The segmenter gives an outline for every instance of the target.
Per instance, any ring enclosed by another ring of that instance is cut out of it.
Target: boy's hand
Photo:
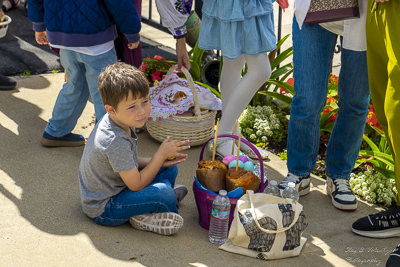
[[[176,162],[170,166],[172,166],[185,160],[186,160],[187,156],[186,154],[179,153],[179,151],[185,150],[190,148],[190,145],[185,145],[191,141],[187,140],[182,141],[176,140],[171,140],[170,142],[170,138],[168,135],[167,138],[163,141],[158,150],[156,153],[157,154],[159,153],[162,157],[164,161],[169,160],[167,159],[176,158],[169,161],[170,163]],[[162,164],[166,164],[165,162]]]
[[[128,49],[135,49],[139,46],[140,42],[141,41],[138,41],[134,43],[128,43]]]
[[[38,44],[43,45],[48,45],[49,43],[47,39],[47,35],[46,31],[42,31],[44,32],[35,32],[35,38]]]
[[[185,154],[181,154],[185,156],[177,158],[175,157],[176,158],[166,160],[162,165],[162,167],[167,168],[183,162],[187,160],[188,156],[188,155]]]

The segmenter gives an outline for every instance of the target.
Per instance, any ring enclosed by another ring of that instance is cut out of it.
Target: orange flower
[[[288,84],[292,86],[294,85],[294,78],[290,78],[285,82]],[[289,92],[285,89],[281,87],[279,87],[280,91],[280,94],[284,94],[282,93],[288,94]]]
[[[327,99],[326,104],[330,103],[331,102],[337,103],[338,102],[335,98],[330,95],[329,96]]]
[[[336,76],[331,73],[330,76],[329,83],[336,83],[337,85],[338,81],[338,76]]]

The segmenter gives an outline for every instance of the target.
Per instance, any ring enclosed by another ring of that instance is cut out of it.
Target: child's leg
[[[159,172],[151,184],[147,187],[139,191],[134,192],[127,188],[115,196],[110,199],[106,206],[104,213],[94,219],[96,223],[100,224],[113,226],[122,224],[128,221],[131,217],[142,214],[151,213],[173,212],[178,213],[176,202],[176,195],[173,188],[178,171],[176,166],[168,168],[161,168]]]
[[[267,53],[263,53],[255,56],[243,55],[235,60],[231,60],[224,58],[223,69],[221,76],[221,93],[229,96],[230,97],[226,100],[223,95],[222,100],[223,107],[222,112],[222,117],[219,126],[219,134],[232,134],[235,122],[247,106],[254,95],[263,83],[267,81],[271,74],[271,69],[269,59]],[[248,70],[245,76],[233,87],[234,81],[236,81],[238,75],[240,78],[240,72],[231,73],[225,70],[233,69],[237,70],[243,68],[243,57],[247,63]],[[232,139],[218,146],[218,152],[224,156],[231,154],[232,150]],[[241,144],[242,149],[245,144]]]
[[[100,119],[106,112],[104,108],[98,88],[98,78],[101,71],[109,65],[114,64],[117,60],[116,52],[114,48],[109,51],[100,55],[92,56],[81,54],[81,59],[85,66],[85,76],[86,80],[92,100],[94,105],[96,117],[96,122],[100,120]]]
[[[70,133],[74,128],[86,105],[89,95],[88,87],[84,77],[85,69],[84,65],[79,60],[79,53],[70,50],[62,49],[60,51],[60,57],[61,63],[66,70],[66,73],[69,78],[60,91],[53,109],[52,116],[45,129],[47,133],[55,137],[61,137]]]

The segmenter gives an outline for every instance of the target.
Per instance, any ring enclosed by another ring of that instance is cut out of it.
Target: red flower
[[[155,71],[152,75],[152,78],[153,82],[157,80],[157,81],[161,81],[161,76],[159,76],[163,73],[161,72],[156,71],[156,73]]]
[[[166,59],[158,55],[156,55],[155,54],[154,59],[159,60],[164,60]]]
[[[146,64],[142,64],[141,68],[142,72],[145,72],[148,65]]]
[[[285,82],[288,84],[292,86],[294,85],[294,78],[290,78]],[[280,91],[280,94],[288,94],[289,92],[285,89],[281,87],[279,87]]]

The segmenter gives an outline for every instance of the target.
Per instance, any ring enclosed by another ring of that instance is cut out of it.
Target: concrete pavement
[[[64,73],[44,73],[28,77],[14,76],[18,83],[16,90],[0,92],[0,138],[0,202],[3,214],[0,221],[0,266],[195,266],[199,267],[234,266],[384,266],[389,253],[399,242],[398,238],[384,239],[371,239],[354,235],[350,229],[352,222],[364,215],[375,213],[379,210],[377,206],[360,201],[358,210],[354,212],[343,212],[334,208],[324,190],[324,181],[313,175],[311,193],[299,199],[310,224],[303,234],[308,240],[300,256],[293,258],[266,262],[222,251],[208,241],[208,232],[198,224],[198,215],[193,193],[191,189],[201,147],[194,147],[188,151],[189,159],[180,165],[180,170],[177,182],[186,185],[189,189],[189,194],[183,201],[179,210],[185,221],[184,226],[176,235],[167,237],[152,233],[134,230],[128,223],[117,227],[108,227],[96,225],[81,212],[79,189],[77,174],[83,147],[69,148],[47,148],[40,145],[40,139],[46,124],[50,117],[55,100],[64,80]],[[270,152],[270,158],[264,162],[269,180],[282,181],[287,174],[286,163]],[[88,137],[94,125],[94,106],[89,102],[74,131]],[[168,50],[168,45],[174,47],[174,40],[169,36],[144,26],[142,36]],[[139,135],[139,152],[141,156],[151,156],[156,150],[159,144],[145,131]],[[290,31],[290,9],[285,14],[283,30]],[[16,38],[13,33],[7,38]],[[5,62],[0,59],[0,67]],[[151,53],[159,53],[157,49]]]

